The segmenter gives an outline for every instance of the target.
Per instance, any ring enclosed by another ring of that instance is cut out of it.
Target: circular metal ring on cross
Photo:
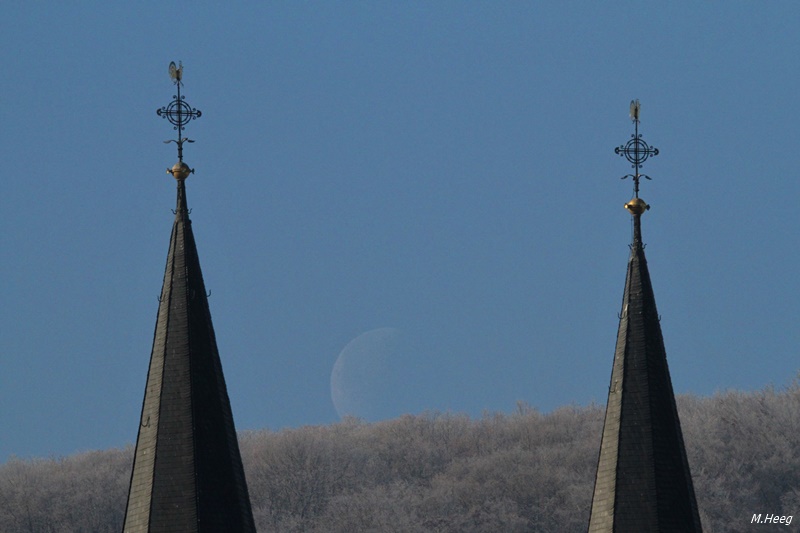
[[[169,122],[177,128],[185,126],[188,122],[202,115],[201,111],[193,108],[187,104],[183,98],[178,99],[177,96],[168,106],[164,107],[157,111],[158,115],[169,120]]]
[[[650,147],[644,140],[639,137],[634,137],[619,151],[620,155],[624,155],[629,162],[636,166],[640,165],[648,159],[652,155],[658,155],[658,149]]]

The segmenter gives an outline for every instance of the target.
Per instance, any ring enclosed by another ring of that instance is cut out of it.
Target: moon
[[[331,375],[331,397],[335,408],[340,417],[353,416],[370,422],[393,417],[399,415],[397,404],[397,389],[396,370],[403,364],[403,336],[400,330],[388,327],[382,327],[365,332],[348,343],[340,353],[333,367]]]

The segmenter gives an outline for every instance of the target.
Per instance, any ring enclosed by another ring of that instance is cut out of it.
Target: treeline
[[[351,419],[336,424],[288,430],[241,433],[240,442],[254,514],[259,531],[319,533],[396,532],[584,532],[587,527],[604,410],[599,406],[561,408],[547,415],[521,404],[513,415],[490,414],[478,419],[452,414],[423,414],[368,425]],[[753,393],[729,392],[706,398],[680,396],[679,409],[702,520],[706,533],[750,531],[752,515],[758,513],[794,515],[800,512],[800,384],[781,391],[769,389]],[[0,467],[0,531],[6,533],[29,532],[121,532],[133,447],[53,459],[11,460]]]

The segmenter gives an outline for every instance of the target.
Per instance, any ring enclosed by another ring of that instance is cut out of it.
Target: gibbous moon
[[[348,343],[337,358],[331,374],[331,395],[334,406],[340,417],[352,416],[369,421],[375,421],[396,416],[401,413],[394,412],[397,408],[395,395],[397,390],[395,375],[395,370],[402,364],[403,354],[403,337],[399,329],[385,327],[367,331]]]

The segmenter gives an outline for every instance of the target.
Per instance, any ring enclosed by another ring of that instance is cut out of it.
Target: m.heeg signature
[[[786,515],[784,516],[766,513],[767,514],[753,514],[751,521],[751,523],[760,524],[783,524],[787,525],[791,524],[794,515]]]

